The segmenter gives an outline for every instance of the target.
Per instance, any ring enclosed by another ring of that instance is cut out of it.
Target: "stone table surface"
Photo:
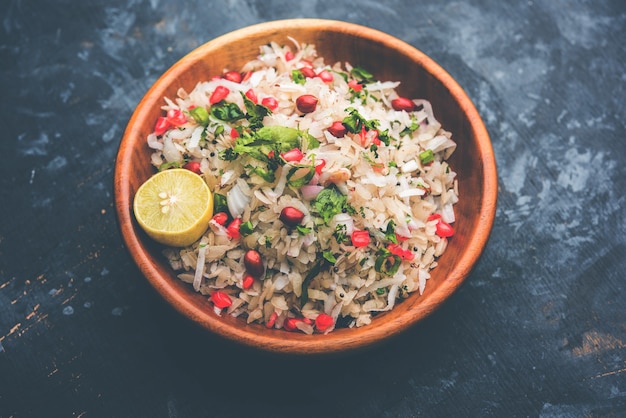
[[[0,417],[210,417],[626,417],[626,126],[626,3],[621,0],[443,1],[381,0],[377,1],[311,0],[304,2],[248,0],[206,1],[141,0],[45,1],[5,0],[0,7],[0,193]],[[115,156],[122,133],[135,105],[160,74],[189,51],[219,35],[257,22],[296,17],[330,18],[370,26],[400,38],[431,56],[458,80],[475,103],[491,135],[498,166],[499,186],[497,215],[489,243],[465,284],[428,319],[382,347],[341,357],[310,360],[259,354],[203,334],[177,316],[148,286],[122,244],[114,211],[112,189]]]

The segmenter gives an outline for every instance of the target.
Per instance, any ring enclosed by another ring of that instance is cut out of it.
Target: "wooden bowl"
[[[140,270],[157,292],[179,312],[202,327],[229,340],[271,352],[302,354],[337,353],[373,345],[404,331],[428,315],[443,302],[463,283],[486,245],[495,216],[497,189],[496,165],[491,142],[482,120],[470,99],[453,78],[429,57],[402,41],[373,29],[345,22],[308,19],[295,19],[264,23],[241,29],[214,39],[191,52],[165,72],[150,89],[138,105],[129,122],[121,142],[116,160],[114,189],[117,214],[123,240]],[[216,315],[207,299],[177,278],[161,253],[161,248],[148,238],[136,223],[132,211],[132,202],[137,188],[155,172],[150,163],[150,150],[146,144],[146,137],[153,129],[165,96],[174,98],[180,86],[191,92],[197,82],[221,73],[224,68],[237,69],[258,55],[260,45],[273,41],[283,44],[288,43],[288,35],[303,43],[313,43],[326,63],[346,62],[366,68],[380,80],[402,81],[398,92],[407,97],[428,99],[431,103],[436,117],[457,143],[457,149],[449,163],[458,174],[460,201],[455,207],[456,214],[455,233],[426,287],[423,296],[415,292],[388,312],[375,317],[370,325],[358,328],[338,329],[326,335],[313,335],[266,328],[262,325],[247,325],[244,319]]]

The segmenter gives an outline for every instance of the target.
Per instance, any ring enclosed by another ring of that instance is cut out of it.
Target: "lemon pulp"
[[[201,176],[185,169],[169,169],[158,173],[151,177],[139,187],[134,198],[133,208],[136,220],[144,231],[154,240],[165,245],[177,247],[182,247],[190,245],[201,237],[206,230],[213,213],[213,196],[208,186]]]

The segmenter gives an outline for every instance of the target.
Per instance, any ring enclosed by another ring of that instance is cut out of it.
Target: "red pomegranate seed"
[[[314,112],[318,103],[318,99],[314,96],[309,94],[305,94],[300,96],[296,100],[296,106],[299,111],[303,113],[309,113]]]
[[[214,215],[212,219],[213,220],[220,225],[225,225],[228,220],[229,216],[227,213],[223,212],[219,212]]]
[[[278,316],[277,312],[273,312],[268,319],[268,320],[265,325],[266,325],[267,328],[272,328],[275,324],[276,320],[278,317]]]
[[[402,111],[403,110],[409,112],[414,110],[415,109],[415,105],[413,101],[407,98],[403,97],[399,97],[393,100],[392,99],[391,104],[394,110],[398,111]]]
[[[254,277],[251,276],[251,275],[247,275],[243,278],[242,285],[243,289],[247,289],[246,290],[252,287],[254,283]]]
[[[244,264],[249,274],[256,278],[260,278],[264,273],[265,269],[259,252],[255,250],[248,250],[244,256]]]
[[[185,114],[179,109],[170,109],[167,113],[167,121],[172,125],[177,127],[182,125],[186,123],[187,122],[187,118]]]
[[[304,157],[304,155],[300,149],[299,148],[295,148],[293,149],[288,151],[280,154],[285,161],[290,162],[297,162],[301,161]]]
[[[363,85],[359,83],[355,80],[351,80],[348,82],[348,86],[353,90],[356,92],[360,92],[362,90],[363,86]]]
[[[166,117],[162,116],[158,118],[154,128],[154,131],[155,135],[159,136],[161,135],[171,126],[169,121],[168,121]]]
[[[315,166],[315,170],[318,175],[321,174],[321,173],[323,169],[326,164],[326,161],[323,159],[319,159],[319,161],[317,165]]]
[[[229,224],[226,228],[229,237],[233,239],[237,239],[240,238],[241,234],[239,229],[241,225],[242,221],[241,218],[234,218]]]
[[[316,77],[315,71],[310,67],[303,67],[299,69],[303,75],[307,78],[312,78]]]
[[[285,224],[290,227],[294,227],[300,224],[304,217],[304,213],[298,209],[291,206],[286,206],[288,207],[283,208],[280,214],[279,219]]]
[[[217,86],[213,93],[211,95],[209,99],[210,104],[215,104],[223,100],[229,95],[230,91],[227,87],[223,86]]]
[[[315,324],[318,330],[323,332],[329,328],[334,324],[334,320],[331,316],[324,313],[320,313],[316,318],[315,320]]]
[[[183,165],[183,169],[184,168],[197,174],[200,175],[202,174],[201,167],[200,163],[196,161],[190,161]]]
[[[454,235],[454,230],[452,226],[442,220],[439,220],[436,226],[436,233],[439,237],[446,238],[450,237]]]
[[[332,123],[332,125],[328,128],[328,132],[335,137],[340,138],[344,137],[347,133],[347,129],[344,124],[340,121],[336,121]]]
[[[326,70],[322,70],[316,75],[326,83],[328,83],[334,81],[334,77],[333,77],[332,73]]]
[[[227,71],[223,76],[224,79],[237,83],[241,83],[242,79],[242,74],[236,71]]]
[[[293,331],[298,328],[296,326],[297,323],[302,321],[302,319],[300,318],[287,318],[283,324],[283,328],[287,331]]]
[[[370,241],[369,231],[365,230],[354,230],[351,237],[352,244],[356,247],[363,247],[369,245]]]
[[[278,101],[274,98],[270,96],[263,98],[261,102],[262,105],[267,107],[271,110],[274,111],[278,106]]]
[[[229,295],[222,291],[217,291],[213,292],[211,296],[211,300],[215,306],[216,307],[220,309],[226,308],[232,305],[232,301]]]
[[[285,52],[284,56],[286,61],[290,61],[294,59],[294,55],[293,52],[288,50],[288,51]]]
[[[254,103],[257,104],[258,100],[256,94],[252,88],[250,88],[250,89],[246,91],[245,96],[249,99]]]

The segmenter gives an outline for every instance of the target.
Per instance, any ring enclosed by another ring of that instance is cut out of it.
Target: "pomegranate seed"
[[[172,109],[167,112],[167,116],[166,117],[168,122],[172,125],[177,127],[182,125],[186,123],[187,122],[187,118],[183,112],[179,109]]]
[[[183,165],[183,169],[184,168],[197,174],[200,175],[202,174],[201,167],[200,163],[196,161],[190,161]]]
[[[224,79],[237,83],[241,83],[242,79],[242,74],[236,71],[227,71],[223,76]]]
[[[352,232],[351,238],[352,244],[356,247],[363,247],[369,245],[370,241],[369,231],[365,230],[356,230]]]
[[[287,331],[293,331],[298,328],[296,326],[297,323],[302,321],[302,319],[300,318],[287,318],[283,324],[283,328]]]
[[[302,319],[302,323],[303,322],[309,325],[313,325],[314,322],[310,319],[305,317]]]
[[[304,217],[304,213],[298,209],[290,206],[286,206],[281,212],[279,218],[283,223],[290,227],[294,227],[300,224]]]
[[[316,318],[315,320],[315,324],[318,330],[323,332],[329,328],[334,324],[334,320],[331,316],[324,313],[320,313]]]
[[[229,218],[229,216],[227,213],[223,212],[219,212],[214,215],[212,219],[213,220],[220,225],[225,225]]]
[[[363,86],[363,85],[359,83],[355,80],[351,80],[348,82],[348,86],[353,90],[356,92],[360,92],[362,90]]]
[[[299,69],[303,75],[307,78],[312,78],[316,77],[315,71],[310,67],[303,67]]]
[[[210,104],[215,104],[223,100],[229,95],[230,91],[227,87],[223,86],[217,86],[216,88],[211,95],[209,99]]]
[[[216,291],[211,294],[211,300],[216,307],[220,309],[226,308],[232,305],[232,301],[229,295],[222,291]]]
[[[409,237],[403,236],[396,233],[395,235],[397,240],[397,241],[402,242],[403,242],[410,238]]]
[[[318,101],[317,97],[309,94],[299,96],[296,100],[296,106],[299,111],[303,113],[310,113],[315,111]]]
[[[321,174],[321,173],[323,169],[326,164],[326,162],[324,159],[320,159],[318,164],[315,166],[315,170],[318,175]]]
[[[441,215],[437,213],[432,213],[427,219],[427,221],[438,220],[436,219],[441,219]]]
[[[414,259],[414,255],[411,251],[407,249],[407,250],[403,249],[399,244],[391,244],[387,246],[387,250],[388,250],[393,254],[399,256],[402,260],[406,260],[411,261]]]
[[[229,237],[233,239],[239,239],[241,235],[239,229],[241,225],[242,221],[241,218],[237,218],[232,220],[226,228]]]
[[[375,145],[380,146],[381,142],[381,141],[378,135],[378,131],[377,130],[373,130],[374,136],[372,139],[372,141]]]
[[[154,131],[155,135],[159,136],[161,135],[171,126],[169,122],[166,117],[162,116],[158,118],[154,128]]]
[[[243,289],[248,289],[252,287],[254,283],[254,277],[250,276],[252,275],[247,275],[243,278],[242,285]]]
[[[399,97],[393,100],[392,99],[391,104],[394,110],[399,111],[404,111],[402,110],[409,112],[414,110],[415,106],[414,102],[411,100],[407,98],[403,97]]]
[[[334,81],[334,77],[333,77],[332,73],[326,70],[322,70],[316,75],[326,83],[328,83]]]
[[[261,256],[259,252],[255,250],[248,250],[244,256],[244,264],[249,274],[256,278],[260,278],[264,274],[265,268],[262,261]]]
[[[268,319],[268,320],[265,325],[266,325],[267,328],[272,328],[275,324],[276,320],[278,317],[278,316],[277,312],[273,312]]]
[[[290,61],[294,59],[294,55],[293,52],[288,50],[288,51],[285,52],[284,56],[286,61]]]
[[[454,230],[452,226],[442,220],[439,220],[436,226],[436,233],[439,237],[446,238],[450,237],[454,235]]]
[[[274,111],[278,106],[278,101],[274,98],[270,96],[263,98],[261,102],[262,105],[267,107],[271,110]]]
[[[290,162],[297,162],[301,161],[304,157],[304,155],[300,149],[299,148],[295,148],[291,150],[280,154],[285,161]]]
[[[236,130],[238,129],[232,128],[230,134],[231,138],[234,138],[232,139],[239,137],[239,132]]]
[[[328,128],[328,132],[335,137],[340,138],[344,137],[347,133],[347,129],[344,124],[340,121],[336,121],[332,123],[332,125]]]
[[[362,146],[365,146],[367,138],[367,131],[365,127],[366,126],[363,126],[360,133],[359,134],[360,142]]]
[[[257,104],[258,100],[256,94],[252,88],[250,88],[250,89],[246,91],[245,96],[249,99],[254,103]]]

